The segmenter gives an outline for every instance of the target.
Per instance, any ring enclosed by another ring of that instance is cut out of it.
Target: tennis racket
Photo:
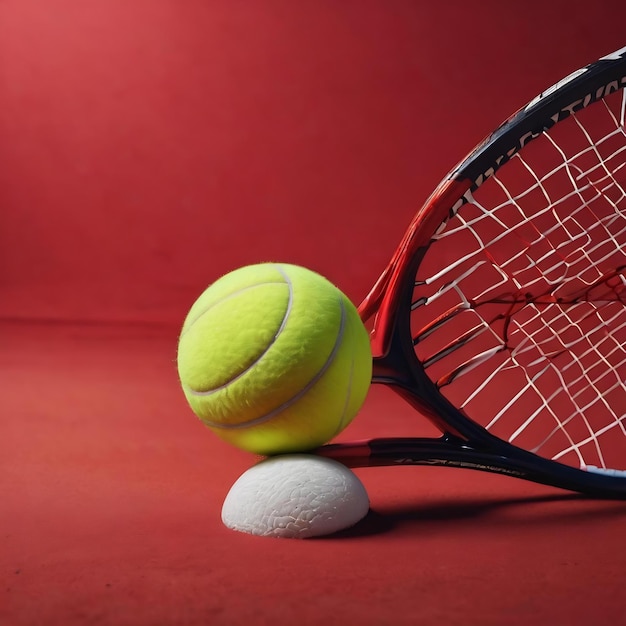
[[[536,97],[499,127],[446,177],[414,218],[391,261],[359,309],[363,321],[372,320],[373,382],[389,385],[441,430],[441,438],[392,438],[326,445],[316,452],[336,459],[351,467],[405,464],[449,466],[495,472],[602,497],[626,497],[626,89],[626,51],[625,47],[568,76]]]

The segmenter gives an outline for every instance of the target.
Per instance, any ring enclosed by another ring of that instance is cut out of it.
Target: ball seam
[[[281,323],[274,336],[254,362],[253,362],[236,375],[224,383],[216,387],[206,390],[198,390],[193,388],[188,385],[184,385],[189,393],[194,396],[202,397],[206,397],[216,393],[226,388],[235,382],[256,366],[267,353],[283,331],[286,325],[292,309],[293,301],[293,285],[287,274],[283,271],[281,267],[276,266],[277,271],[285,278],[285,283],[277,282],[273,282],[259,283],[253,287],[271,284],[286,284],[289,292],[286,310]],[[230,297],[252,288],[251,285],[220,300],[222,303]]]
[[[338,333],[333,348],[326,361],[310,381],[293,396],[275,408],[263,415],[243,422],[235,423],[227,423],[213,422],[204,418],[203,421],[208,427],[227,430],[234,430],[247,428],[259,425],[268,421],[275,417],[296,403],[309,392],[324,375],[334,361],[343,342],[347,316],[345,304],[342,297],[339,297],[340,317],[340,323]]]
[[[185,322],[184,327],[180,335],[180,338],[187,334],[198,321],[213,308],[218,305],[249,290],[268,285],[281,285],[285,284],[284,282],[274,281],[268,281],[264,282],[256,283],[253,285],[249,285],[227,295],[213,302],[204,309],[189,323]]]
[[[333,438],[341,432],[343,431],[346,426],[346,421],[349,405],[352,398],[352,391],[355,361],[354,356],[352,356],[350,363],[350,371],[347,386],[343,409],[339,420],[337,428],[331,437]]]

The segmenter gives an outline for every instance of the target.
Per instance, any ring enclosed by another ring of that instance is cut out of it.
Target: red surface
[[[372,513],[360,526],[337,537],[302,542],[262,539],[231,532],[220,524],[220,506],[231,484],[254,460],[216,440],[191,414],[178,387],[174,362],[178,327],[195,296],[218,275],[245,263],[274,259],[306,265],[325,274],[357,301],[364,295],[392,253],[417,207],[458,159],[514,109],[572,69],[624,45],[624,2],[600,0],[581,12],[570,2],[528,0],[522,9],[505,2],[226,2],[167,0],[5,0],[0,3],[0,527],[0,624],[6,625],[403,624],[626,624],[623,612],[626,504],[588,500],[507,478],[442,468],[359,469],[372,501]],[[374,389],[364,409],[341,439],[421,434],[427,426],[386,389]]]

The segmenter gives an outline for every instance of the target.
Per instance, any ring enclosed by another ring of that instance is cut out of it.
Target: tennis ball
[[[240,268],[220,278],[203,292],[191,308],[184,322],[179,340],[177,363],[183,391],[194,413],[219,437],[241,449],[264,455],[311,450],[329,441],[351,422],[364,401],[371,381],[372,357],[368,334],[354,306],[346,296],[326,279],[310,270],[294,265],[265,263]]]

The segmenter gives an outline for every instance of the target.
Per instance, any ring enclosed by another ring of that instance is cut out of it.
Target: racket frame
[[[609,475],[601,470],[586,471],[543,458],[496,437],[464,415],[445,398],[425,373],[406,337],[410,337],[410,308],[401,304],[411,300],[417,268],[428,249],[433,233],[471,199],[471,194],[526,145],[559,122],[603,97],[626,87],[626,47],[571,74],[545,91],[510,117],[480,144],[447,175],[415,216],[387,267],[359,306],[359,313],[364,323],[374,317],[371,336],[374,369],[372,382],[388,385],[443,432],[442,438],[383,438],[350,443],[329,444],[316,452],[337,459],[351,467],[390,465],[433,465],[466,468],[503,474],[594,496],[618,498],[626,498],[626,475]]]

